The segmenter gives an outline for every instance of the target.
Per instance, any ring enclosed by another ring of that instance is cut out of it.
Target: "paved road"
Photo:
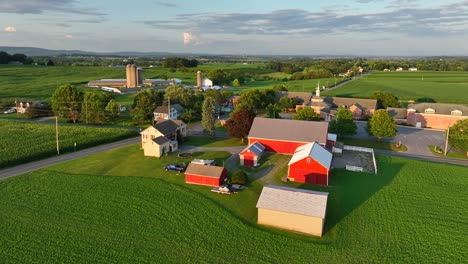
[[[45,167],[63,162],[80,158],[118,148],[133,144],[140,142],[140,137],[136,137],[128,139],[108,144],[98,146],[71,153],[61,155],[37,161],[28,163],[5,169],[0,170],[0,180],[39,169]]]

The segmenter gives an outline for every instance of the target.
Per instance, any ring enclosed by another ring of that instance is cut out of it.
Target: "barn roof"
[[[280,119],[262,118],[256,117],[249,132],[249,138],[257,138],[277,140],[297,142],[318,142],[322,144],[326,143],[328,128],[328,122],[320,122],[297,120]]]
[[[255,154],[255,155],[259,156],[264,152],[265,148],[263,145],[258,142],[254,142],[254,143],[245,148],[241,153],[245,152],[245,151],[249,150]]]
[[[331,168],[332,154],[327,150],[319,144],[315,142],[311,143],[309,143],[304,145],[297,148],[290,161],[287,165],[290,165],[304,159],[305,158],[309,157],[313,159],[326,168],[329,169]]]
[[[185,172],[187,174],[210,177],[215,178],[219,178],[223,175],[222,174],[225,169],[226,168],[218,166],[202,165],[194,163],[190,163],[187,168]]]
[[[328,193],[280,186],[270,185],[264,187],[257,203],[256,207],[266,209],[310,216],[316,217],[325,218],[328,194]]]

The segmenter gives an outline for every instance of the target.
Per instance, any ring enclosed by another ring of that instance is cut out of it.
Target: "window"
[[[452,112],[451,110],[451,115],[455,115],[460,116],[462,115],[462,112],[459,110],[453,110]]]
[[[430,114],[434,114],[435,112],[435,110],[431,108],[427,108],[426,110],[425,108],[425,113]]]

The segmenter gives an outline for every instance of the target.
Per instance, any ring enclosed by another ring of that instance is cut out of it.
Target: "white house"
[[[209,89],[213,87],[213,83],[212,80],[211,80],[207,78],[203,78],[202,81],[201,86],[204,90]]]

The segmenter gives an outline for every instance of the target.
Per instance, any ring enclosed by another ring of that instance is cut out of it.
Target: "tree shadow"
[[[417,97],[416,102],[421,103],[436,103],[436,102],[433,98],[425,97],[421,97],[423,98],[418,98]]]

